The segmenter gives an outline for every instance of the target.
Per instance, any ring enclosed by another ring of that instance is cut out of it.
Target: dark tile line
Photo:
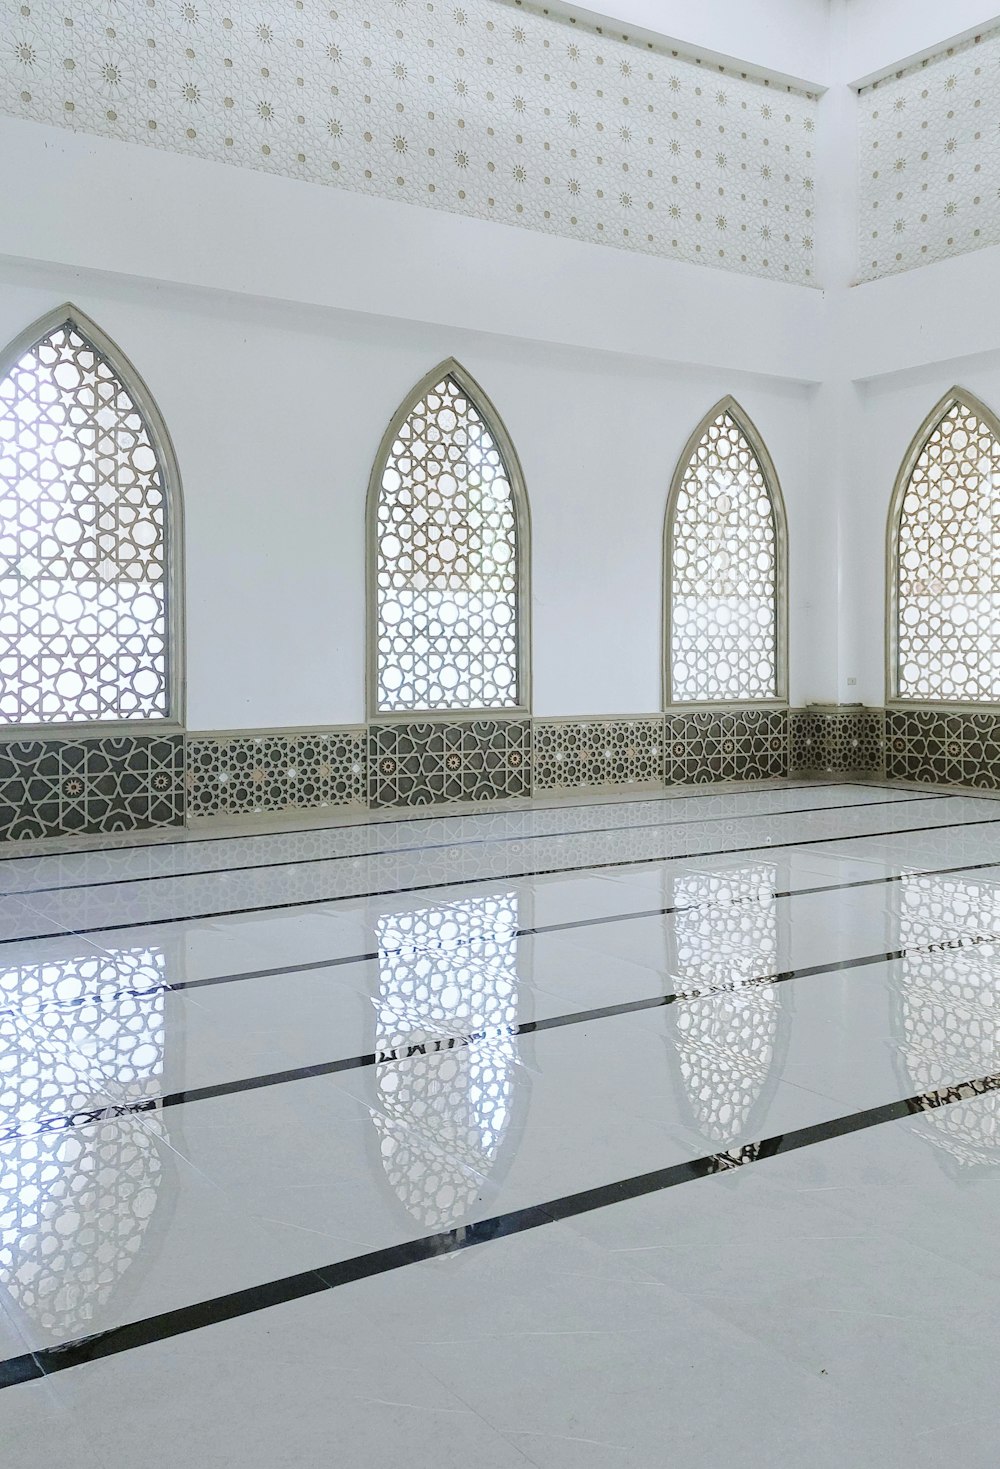
[[[0,892],[0,897],[28,899],[58,892],[73,892],[166,880],[180,880],[196,876],[211,876],[242,872],[253,872],[367,858],[388,857],[493,844],[527,843],[568,837],[602,835],[622,831],[651,831],[694,824],[749,819],[765,819],[771,817],[842,810],[865,809],[892,804],[911,804],[928,801],[958,799],[951,795],[924,795],[892,800],[865,801],[818,807],[792,808],[782,811],[685,818],[670,821],[643,823],[636,826],[625,824],[602,827],[490,837],[469,838],[383,849],[354,851],[302,858],[168,873],[153,873],[129,877],[100,879],[90,882],[55,884],[47,887],[16,889]]]
[[[375,961],[399,953],[408,944],[350,955],[336,956],[291,964],[144,986],[123,986],[111,991],[100,991],[67,999],[42,1002],[32,1011],[23,1004],[9,1005],[0,1010],[0,1018],[20,1014],[32,1019],[53,1012],[60,1012],[89,1005],[110,1005],[121,999],[134,999],[264,978],[275,978]],[[714,908],[729,908],[744,903],[742,898],[728,900],[714,898],[698,903],[671,905],[511,929],[506,936],[514,939],[652,918],[668,917]],[[1000,869],[1000,858],[995,860],[931,869],[913,869],[897,874],[770,892],[768,898],[778,901],[874,886],[896,884],[908,879],[945,876]],[[475,940],[462,939],[449,946],[449,952],[467,948]],[[443,946],[437,949],[423,948],[420,953],[435,953]]]
[[[476,819],[483,816],[528,815],[543,812],[599,808],[622,805],[640,804],[644,801],[660,802],[765,793],[772,790],[798,790],[834,788],[881,789],[899,792],[913,787],[890,786],[862,780],[850,781],[816,779],[800,785],[780,784],[782,777],[774,777],[775,784],[761,789],[762,783],[750,782],[747,789],[732,790],[733,782],[727,782],[725,790],[693,790],[652,788],[648,791],[608,801],[577,801],[542,807],[528,805],[451,813],[446,805],[425,816],[388,816],[382,820],[346,822],[326,826],[300,825],[278,831],[240,832],[167,841],[127,842],[118,847],[91,847],[8,855],[0,845],[0,863],[37,860],[41,858],[71,856],[194,845],[226,841],[262,841],[291,836],[332,831],[375,828],[382,826],[413,825],[441,819]],[[300,816],[319,808],[305,808],[296,814]],[[968,796],[971,792],[955,791],[955,796]]]
[[[38,1349],[0,1362],[0,1388],[8,1387],[158,1342],[422,1262],[669,1189],[679,1185],[741,1168],[770,1158],[1000,1090],[1000,1073],[994,1073],[806,1126],[723,1152],[688,1160],[429,1235],[147,1317],[80,1340]]]
[[[665,854],[649,857],[635,857],[514,872],[489,874],[473,877],[460,875],[436,882],[425,882],[399,887],[241,907],[114,923],[97,924],[1,938],[0,945],[161,926],[175,923],[231,917],[248,913],[267,912],[395,896],[416,892],[430,892],[458,886],[472,887],[477,884],[516,881],[528,878],[580,872],[591,872],[669,862],[688,862],[708,857],[737,855],[756,852],[767,853],[792,848],[805,848],[837,842],[872,840],[897,835],[910,835],[975,826],[1000,824],[1000,817],[995,817],[873,832],[847,833],[751,846]],[[31,904],[24,900],[24,907],[31,909]]]
[[[734,984],[723,984],[652,996],[529,1021],[487,1026],[470,1033],[431,1037],[376,1051],[143,1098],[36,1119],[27,1126],[12,1125],[0,1130],[0,1143],[143,1113],[157,1112],[172,1108],[395,1062],[465,1049],[485,1041],[493,1042],[668,1007],[674,1004],[726,993],[739,993],[752,988],[765,988],[787,982],[895,962],[906,957],[943,950],[954,951],[1000,941],[1000,934],[975,933],[926,944],[752,976]]]

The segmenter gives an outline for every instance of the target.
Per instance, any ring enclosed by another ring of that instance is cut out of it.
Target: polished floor
[[[334,825],[23,856],[0,860],[0,1464],[93,1469],[351,1465],[443,1469],[791,1466],[813,1469],[996,1468],[1000,1431],[1000,800],[871,784],[788,783],[767,788],[528,806],[520,810]]]

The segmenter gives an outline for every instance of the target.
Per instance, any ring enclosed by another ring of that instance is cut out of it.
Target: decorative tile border
[[[531,795],[531,720],[486,717],[462,721],[412,721],[370,725],[368,735],[369,776],[368,791],[371,807],[406,806],[522,797]]]
[[[534,791],[601,787],[620,785],[662,785],[664,778],[664,722],[661,714],[630,719],[612,718],[585,720],[554,718],[533,721],[534,765]]]
[[[791,710],[747,708],[599,719],[517,718],[434,719],[310,730],[243,731],[155,736],[129,734],[72,739],[0,740],[0,842],[70,835],[107,835],[213,819],[336,807],[362,809],[505,800],[544,792],[684,785],[827,774],[883,775],[896,780],[1000,790],[1000,712],[834,707]]]
[[[366,732],[362,726],[310,731],[273,731],[190,735],[187,742],[188,813],[190,817],[232,816],[360,804],[366,799]]]
[[[720,781],[777,778],[788,774],[788,711],[782,710],[744,708],[732,710],[710,710],[668,714],[665,720],[667,784],[697,784]]]
[[[142,736],[127,734],[64,740],[50,738],[0,743],[0,840],[26,840],[71,834],[102,835],[183,824],[185,817],[184,782],[184,740],[182,735]]]
[[[884,767],[885,713],[882,709],[860,708],[809,709],[790,711],[790,774],[882,773]]]
[[[916,708],[886,710],[886,774],[893,778],[945,785],[958,784],[993,790],[1000,789],[1000,714],[964,711],[943,711]]]

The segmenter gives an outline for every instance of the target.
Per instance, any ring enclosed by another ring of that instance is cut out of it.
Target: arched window
[[[173,541],[179,541],[179,486],[168,437],[149,394],[131,366],[94,325],[68,305],[31,327],[0,359],[0,726],[114,723],[181,719],[175,680],[180,610],[171,585]]]
[[[458,364],[449,360],[425,378],[398,411],[382,441],[373,472],[368,504],[369,576],[369,705],[372,715],[434,711],[522,709],[527,706],[528,672],[527,503],[515,451],[490,401]]]
[[[957,388],[942,400],[924,422],[911,445],[898,476],[889,515],[887,583],[889,591],[887,666],[889,699],[969,703],[1000,703],[1000,640],[996,637],[1000,604],[1000,422],[981,402]]]
[[[732,398],[726,398],[709,412],[688,440],[674,476],[665,521],[665,703],[760,703],[785,701],[785,514],[779,486],[770,457],[754,427]]]

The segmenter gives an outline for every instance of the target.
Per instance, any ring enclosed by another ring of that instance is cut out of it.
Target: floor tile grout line
[[[999,817],[862,833],[847,833],[751,846],[676,853],[643,858],[635,857],[600,863],[588,863],[470,877],[461,875],[437,882],[413,884],[407,886],[228,909],[60,929],[32,934],[17,935],[0,939],[0,946],[141,928],[164,926],[176,923],[232,917],[249,913],[269,912],[396,896],[408,893],[438,891],[460,885],[471,887],[485,883],[504,883],[537,877],[592,872],[678,861],[685,862],[716,856],[733,856],[757,852],[766,853],[798,847],[805,848],[837,842],[875,840],[897,835],[905,836],[1000,823]],[[34,912],[32,904],[25,902],[22,906]]]
[[[108,993],[95,992],[70,999],[44,1002],[33,1012],[21,1005],[8,1005],[0,1010],[0,1019],[21,1015],[31,1022],[43,1015],[91,1005],[108,1005],[124,998],[134,999],[260,979],[275,978],[370,962],[398,954],[405,945],[398,948],[373,950],[358,954],[332,957],[286,965],[171,982],[143,987],[124,985]],[[512,929],[503,936],[513,940],[623,922],[693,913],[712,908],[730,908],[746,903],[742,898],[727,901],[714,898],[701,903],[672,905]],[[910,879],[945,876],[1000,869],[1000,856],[995,860],[931,869],[912,869],[898,873],[803,888],[773,891],[768,894],[769,899],[779,901],[867,887],[900,883]],[[463,940],[450,947],[453,951],[467,948],[473,940]],[[418,952],[432,954],[441,950],[426,949]]]
[[[736,1169],[890,1122],[903,1120],[1000,1089],[1000,1073],[994,1073],[812,1124],[722,1152],[691,1159],[463,1225],[167,1311],[99,1333],[84,1340],[40,1348],[0,1362],[0,1389],[30,1381],[299,1299],[527,1231]]]
[[[60,892],[75,892],[107,887],[119,887],[139,883],[175,880],[199,876],[223,876],[231,873],[267,871],[285,867],[303,867],[321,863],[428,853],[482,845],[524,843],[568,837],[606,835],[617,832],[652,831],[683,826],[742,819],[756,819],[841,810],[868,809],[895,804],[912,804],[936,800],[958,799],[950,795],[923,795],[910,798],[846,803],[838,806],[791,808],[785,811],[728,814],[719,816],[695,817],[671,821],[538,833],[463,839],[437,843],[340,853],[302,858],[168,873],[154,873],[124,878],[103,878],[92,882],[66,883],[34,888],[0,890],[0,898],[29,898]]]
[[[665,790],[659,787],[613,800],[592,802],[585,800],[538,807],[532,805],[456,812],[444,805],[430,814],[419,816],[386,816],[383,820],[346,822],[328,826],[300,825],[277,831],[240,832],[162,841],[153,840],[127,842],[120,846],[75,848],[63,850],[8,854],[0,843],[0,864],[53,858],[199,845],[225,841],[260,841],[332,831],[376,829],[381,826],[414,825],[436,820],[459,820],[536,814],[657,802],[662,802],[763,794],[782,790],[843,789],[882,789],[905,794],[909,789],[919,793],[920,787],[879,784],[863,780],[851,781],[817,779],[800,785],[784,784],[782,777],[772,777],[774,785],[752,782],[746,789],[733,789],[735,782],[723,783],[726,789]],[[964,798],[973,795],[971,791],[937,791]]]
[[[107,1106],[51,1115],[24,1128],[15,1126],[0,1130],[0,1144],[30,1137],[63,1132],[100,1121],[113,1121],[121,1117],[161,1112],[167,1109],[222,1098],[371,1067],[466,1049],[486,1041],[500,1042],[580,1024],[667,1008],[673,1004],[726,994],[740,994],[750,989],[761,989],[798,980],[862,969],[941,949],[953,952],[986,943],[1000,943],[1000,934],[957,934],[956,940],[938,940],[926,946],[908,947],[752,976],[736,984],[721,984],[657,995],[521,1022],[489,1025],[462,1035],[432,1037],[377,1051],[186,1089],[157,1096],[117,1102],[109,1098]]]

